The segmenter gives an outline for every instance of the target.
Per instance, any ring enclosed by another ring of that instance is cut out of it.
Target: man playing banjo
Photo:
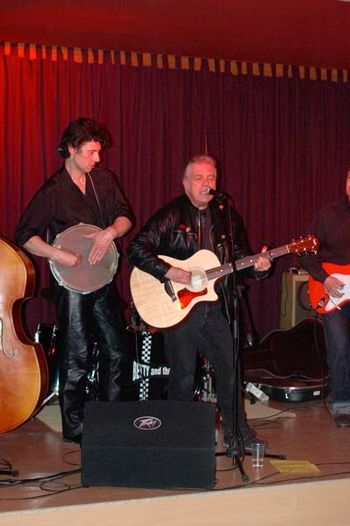
[[[87,254],[88,265],[95,270],[114,245],[114,240],[120,238],[128,232],[132,225],[132,214],[120,190],[113,174],[105,168],[98,167],[101,149],[110,146],[110,135],[98,121],[86,118],[80,118],[68,125],[60,142],[59,152],[64,159],[63,166],[43,184],[23,213],[15,231],[15,241],[32,254],[46,258],[53,264],[65,269],[79,272],[82,257],[79,251],[66,250],[57,243],[51,244],[61,233],[82,223],[100,228],[82,236],[91,246]],[[99,351],[100,400],[118,400],[120,396],[122,363],[128,351],[127,337],[122,325],[118,299],[111,283],[102,284],[95,290],[78,291],[69,286],[63,286],[56,281],[53,286],[58,325],[57,346],[59,357],[59,394],[64,439],[80,443],[83,426],[83,412],[85,397],[86,378],[89,371],[91,347],[91,337],[97,343]]]

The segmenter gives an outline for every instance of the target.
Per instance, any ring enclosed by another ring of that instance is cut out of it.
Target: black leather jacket
[[[149,220],[130,244],[128,252],[129,260],[131,264],[152,275],[161,281],[165,281],[165,275],[169,268],[169,264],[158,258],[158,255],[166,255],[181,260],[187,259],[201,248],[199,241],[200,235],[200,210],[192,204],[187,195],[183,194],[156,212]],[[231,261],[232,250],[230,241],[231,237],[228,227],[228,216],[226,207],[214,199],[209,204],[211,215],[212,225],[210,231],[210,239],[212,251],[217,255],[221,264]],[[242,221],[238,214],[231,208],[233,247],[234,260],[245,256],[249,253]],[[232,292],[234,286],[232,274],[221,280],[217,291],[220,298],[223,302],[224,310],[230,320]],[[266,273],[257,273],[251,268],[244,271],[245,275],[259,276]]]

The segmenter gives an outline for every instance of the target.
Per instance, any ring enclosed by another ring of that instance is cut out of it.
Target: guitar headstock
[[[316,254],[319,248],[320,244],[319,239],[315,236],[311,234],[292,241],[288,246],[289,252],[294,253],[299,255],[307,253],[312,253]]]

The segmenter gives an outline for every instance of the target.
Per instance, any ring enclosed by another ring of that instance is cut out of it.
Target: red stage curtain
[[[79,116],[90,116],[105,122],[114,137],[114,145],[106,154],[106,163],[116,173],[137,217],[139,227],[155,210],[182,190],[181,182],[182,170],[188,158],[204,150],[217,158],[220,166],[220,187],[231,195],[246,224],[253,252],[259,251],[263,242],[273,247],[282,245],[307,232],[307,226],[317,208],[344,193],[346,171],[349,165],[350,95],[347,72],[218,61],[211,61],[154,55],[7,44],[0,46],[0,136],[2,147],[0,159],[0,233],[11,239],[21,211],[41,184],[61,163],[57,150],[58,141],[66,124]],[[249,297],[255,325],[261,335],[279,327],[279,302],[282,270],[296,262],[288,256],[279,260],[273,276],[261,283],[250,283]],[[128,268],[125,258],[117,282],[125,301],[129,301]],[[132,234],[120,246],[123,252]],[[40,285],[45,284],[44,272]]]

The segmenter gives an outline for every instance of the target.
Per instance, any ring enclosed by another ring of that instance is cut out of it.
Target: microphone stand
[[[217,456],[227,456],[231,458],[233,466],[237,466],[240,472],[241,476],[243,482],[249,482],[249,478],[245,471],[241,460],[244,455],[244,444],[242,449],[241,444],[242,442],[238,428],[239,403],[241,405],[239,365],[239,334],[238,311],[238,301],[233,239],[231,206],[228,202],[224,206],[224,201],[227,201],[228,196],[216,192],[215,196],[220,205],[222,211],[226,208],[226,223],[228,226],[228,235],[227,244],[229,252],[229,258],[231,262],[233,271],[232,276],[232,290],[230,291],[232,296],[231,329],[233,341],[233,368],[232,373],[233,377],[232,398],[232,434],[229,445],[225,453],[218,453]]]
[[[232,373],[233,377],[232,400],[232,435],[229,446],[225,453],[217,453],[217,456],[227,456],[231,458],[233,466],[237,466],[240,472],[243,482],[249,482],[249,478],[245,471],[244,471],[241,458],[252,453],[244,450],[244,444],[239,427],[239,418],[240,410],[243,414],[242,388],[240,379],[239,342],[239,304],[234,252],[234,242],[232,226],[232,217],[230,204],[228,203],[224,206],[224,202],[231,198],[227,195],[214,191],[209,193],[215,196],[222,210],[226,209],[226,223],[228,226],[228,242],[229,258],[232,265],[232,287],[231,292],[232,298],[231,329],[233,341],[233,368]],[[280,459],[282,460],[288,458],[284,455],[268,453],[264,457]]]

